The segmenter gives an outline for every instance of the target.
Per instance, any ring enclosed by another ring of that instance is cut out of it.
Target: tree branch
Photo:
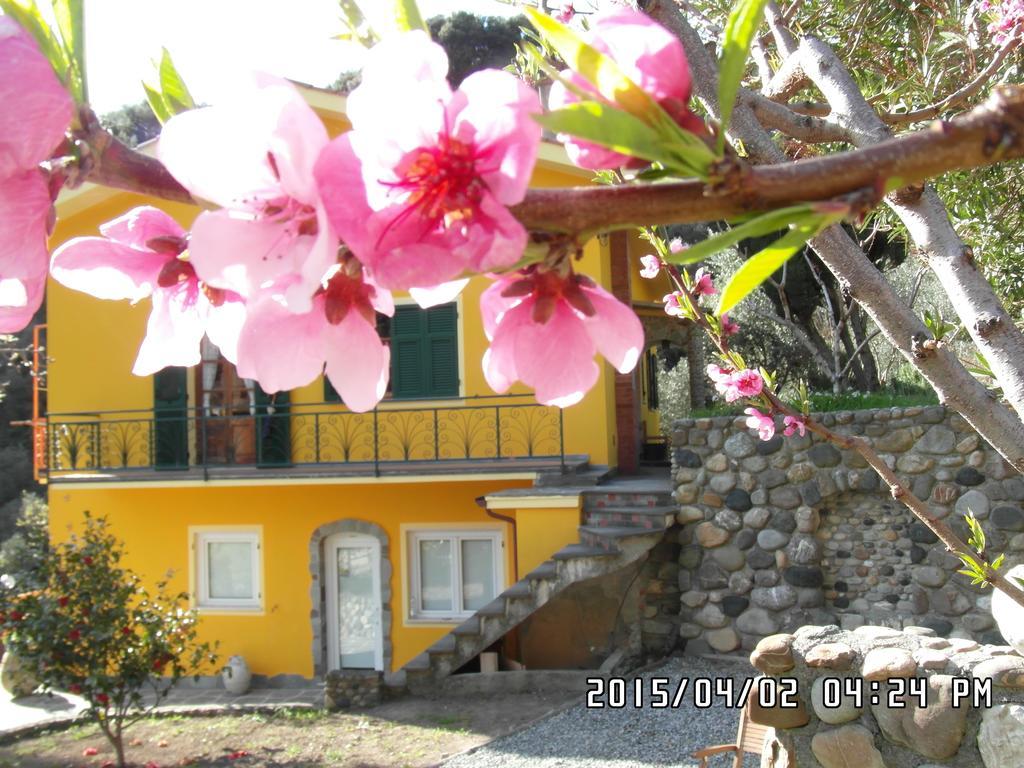
[[[831,227],[811,240],[811,244],[823,262],[865,310],[896,350],[918,370],[935,390],[940,400],[961,413],[977,432],[1018,469],[1024,469],[1024,424],[1007,408],[993,408],[987,389],[971,375],[950,350],[941,347],[932,355],[922,358],[916,357],[913,337],[919,333],[927,338],[928,332],[921,320],[909,309],[875,267],[867,260],[863,251],[841,227]],[[647,12],[678,36],[683,43],[692,71],[696,94],[712,114],[718,114],[717,93],[718,78],[716,65],[697,34],[682,15],[665,0],[653,0]],[[747,106],[738,103],[733,116],[730,133],[741,141],[755,161],[777,163],[785,158]],[[939,134],[948,123],[939,123]]]
[[[842,142],[850,143],[850,136],[843,128],[824,118],[798,113],[787,106],[748,89],[741,88],[739,98],[748,104],[761,124],[768,128],[774,129],[792,138],[811,143]]]
[[[890,125],[896,125],[931,119],[937,117],[946,111],[962,103],[979,92],[986,83],[992,78],[1008,55],[1021,46],[1021,38],[1019,34],[1011,37],[1003,43],[987,66],[973,80],[945,98],[929,106],[903,113],[886,112],[881,114],[882,120]]]
[[[1017,413],[1020,420],[1024,417],[1024,336],[1001,304],[991,285],[974,263],[971,251],[958,236],[941,201],[931,187],[926,187],[918,200],[888,198],[887,203],[903,222],[912,238],[924,251],[928,265],[936,275],[975,344],[988,361],[1006,399]],[[862,96],[853,79],[829,46],[816,38],[808,37],[802,41],[797,56],[801,57],[805,70],[832,106],[835,120],[849,129],[859,145],[883,146],[889,143],[889,130]],[[998,154],[1002,139],[993,136],[989,139],[992,154]],[[1024,471],[1024,463],[1014,463],[1019,471]],[[1004,92],[1005,87],[994,90],[995,95]]]
[[[587,187],[567,189],[534,189],[511,211],[528,229],[557,232],[588,233],[633,227],[718,220],[753,211],[769,210],[801,202],[823,201],[877,187],[886,179],[899,179],[902,187],[953,170],[978,167],[1024,156],[1024,88],[1008,87],[999,89],[985,104],[953,120],[862,149],[797,161],[744,168],[736,190],[723,194],[699,181],[613,187]]]

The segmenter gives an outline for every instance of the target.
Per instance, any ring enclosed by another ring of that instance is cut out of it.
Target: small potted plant
[[[249,689],[252,677],[251,672],[244,658],[240,654],[231,657],[220,673],[226,690],[233,695],[240,695],[246,693]]]

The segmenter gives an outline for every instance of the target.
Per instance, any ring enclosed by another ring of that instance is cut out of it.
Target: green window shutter
[[[331,383],[325,372],[323,375],[323,400],[330,403],[341,402],[341,398],[339,394]]]
[[[429,364],[428,395],[436,397],[453,397],[459,395],[457,321],[457,306],[453,303],[436,307],[426,310],[426,347],[429,352],[427,356]]]
[[[153,447],[154,466],[158,469],[184,469],[188,467],[188,418],[187,369],[182,367],[167,367],[153,375],[154,397]]]
[[[453,303],[423,310],[413,305],[399,305],[391,322],[392,392],[395,399],[423,397],[449,397],[458,395],[459,387],[458,373],[457,306]]]
[[[256,425],[257,465],[262,467],[291,466],[290,396],[286,390],[269,396],[256,384],[255,399]]]

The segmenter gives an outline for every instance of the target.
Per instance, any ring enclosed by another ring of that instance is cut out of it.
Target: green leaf
[[[61,82],[78,98],[81,94],[81,83],[76,81],[64,47],[54,34],[39,10],[35,0],[0,0],[0,10],[12,18],[35,39],[41,51],[50,63]]]
[[[998,556],[991,564],[992,570],[998,571],[1002,565],[1005,559],[1005,553]]]
[[[653,121],[660,108],[647,93],[623,73],[615,61],[583,41],[572,29],[549,16],[533,8],[523,8],[543,39],[566,62],[567,66],[594,86],[602,97],[649,124]]]
[[[729,311],[741,301],[778,269],[811,238],[821,230],[841,217],[834,214],[813,214],[803,221],[798,223],[784,236],[750,258],[733,274],[724,289],[715,313],[718,317]]]
[[[174,114],[168,106],[161,92],[146,82],[142,80],[142,86],[145,92],[147,100],[151,109],[161,124],[166,123]]]
[[[542,115],[534,115],[535,119],[547,129],[559,133],[565,133],[606,147],[622,154],[664,164],[668,168],[692,172],[694,165],[680,155],[681,148],[673,146],[641,120],[626,112],[596,101],[581,101]]]
[[[427,27],[422,18],[416,0],[385,0],[387,11],[386,17],[390,25],[390,31],[397,32],[404,32],[417,29],[427,31]]]
[[[680,264],[687,264],[701,261],[734,245],[744,239],[762,236],[783,229],[791,224],[808,219],[812,209],[810,203],[777,210],[747,221],[740,225],[712,236],[681,251],[668,257],[669,262]]]
[[[85,75],[85,43],[83,13],[84,0],[52,0],[52,6],[62,40],[66,56],[75,70],[75,74],[80,84],[80,98],[82,102],[87,101],[87,85]]]
[[[172,60],[170,53],[163,47],[158,69],[160,88],[164,101],[171,113],[175,114],[195,108],[195,102]]]
[[[722,55],[719,67],[719,81],[718,96],[721,119],[721,124],[718,139],[718,154],[723,154],[726,132],[751,46],[761,21],[767,0],[737,0],[729,16],[723,36]]]

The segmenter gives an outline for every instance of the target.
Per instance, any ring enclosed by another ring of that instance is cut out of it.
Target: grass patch
[[[810,408],[811,412],[828,412],[936,405],[939,401],[932,390],[925,390],[906,392],[896,392],[885,390],[871,393],[850,392],[838,394],[821,392],[809,394]],[[719,404],[706,408],[694,409],[686,415],[691,418],[700,418],[720,416],[735,416],[743,414],[744,406]]]

